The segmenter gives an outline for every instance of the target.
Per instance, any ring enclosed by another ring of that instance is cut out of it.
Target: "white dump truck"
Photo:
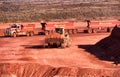
[[[4,36],[9,36],[16,37],[22,35],[33,36],[34,34],[35,24],[29,24],[25,25],[19,24],[15,24],[11,25],[8,29],[7,27],[4,32]]]

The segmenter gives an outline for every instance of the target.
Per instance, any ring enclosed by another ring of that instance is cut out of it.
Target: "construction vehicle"
[[[52,31],[54,30],[54,26],[57,25],[63,25],[65,29],[65,32],[68,32],[70,34],[76,34],[80,32],[89,33],[105,32],[111,32],[112,30],[115,26],[116,25],[120,24],[120,21],[116,20],[111,20],[99,21],[95,21],[87,20],[83,22],[77,21],[68,21],[58,22],[54,22],[40,23],[42,24],[42,28],[40,29],[43,29],[39,32],[42,32],[47,35],[48,34]]]
[[[14,24],[9,27],[10,28],[5,29],[4,36],[9,36],[16,37],[22,35],[33,36],[34,35],[34,31],[35,25],[33,24],[21,25],[23,24]]]
[[[45,42],[45,46],[47,44],[48,47],[55,46],[65,48],[65,47],[69,47],[71,44],[71,40],[68,33],[66,32],[65,31],[64,27],[60,26],[56,26],[58,27],[55,27],[55,30],[47,35],[46,34]]]
[[[120,21],[112,20],[110,20],[106,21],[108,20],[104,21],[93,21],[87,20],[87,25],[85,29],[84,27],[84,32],[91,33],[95,33],[103,31],[106,32],[111,32],[112,30],[115,26],[120,24]]]
[[[61,25],[64,26],[65,29],[64,30],[70,34],[74,34],[77,33],[77,28],[74,27],[74,22],[46,22],[48,23],[44,22],[41,22],[41,30],[39,32],[40,34],[44,34],[47,35],[53,31],[54,31],[54,27],[57,25]]]
[[[80,22],[82,21],[62,21],[46,22],[41,22],[41,26],[40,27],[40,23],[33,22],[31,23],[22,23],[22,25],[18,23],[18,24],[9,23],[12,24],[14,24],[9,28],[5,29],[4,35],[7,36],[11,36],[15,37],[20,35],[24,35],[31,36],[34,34],[43,34],[47,35],[54,31],[54,27],[57,25],[61,25],[64,26],[65,30],[64,28],[65,32],[66,32],[70,34],[76,34],[81,32],[90,33],[104,32],[111,32],[114,27],[119,24],[120,24],[120,21],[118,20],[111,20],[99,21],[95,21],[85,20],[87,21],[82,22],[84,21]],[[4,25],[3,23],[2,25]],[[34,29],[35,27],[35,31]]]

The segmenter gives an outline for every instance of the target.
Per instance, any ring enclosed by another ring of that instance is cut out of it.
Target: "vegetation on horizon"
[[[43,2],[36,3],[38,2],[30,3],[23,3],[19,4],[19,3],[8,2],[4,2],[0,3],[0,22],[22,22],[20,21],[27,22],[39,21],[44,20],[49,21],[59,19],[73,19],[73,18],[77,20],[94,19],[94,20],[97,19],[105,19],[114,18],[118,19],[120,16],[120,3],[118,1],[114,3],[112,3],[105,1],[107,2],[103,2],[99,3],[98,2],[94,3],[95,2],[89,3],[68,3],[70,4],[64,3],[41,3]]]

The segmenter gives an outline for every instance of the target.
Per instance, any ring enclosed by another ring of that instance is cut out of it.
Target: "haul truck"
[[[64,26],[65,30],[65,32],[68,32],[69,34],[73,34],[77,33],[77,29],[74,25],[74,22],[49,22],[45,23],[47,22],[42,22],[41,25],[41,29],[40,33],[47,35],[52,32],[53,32],[53,31],[55,27],[55,26],[59,25]]]
[[[25,25],[19,24],[14,24],[9,27],[10,28],[5,29],[4,36],[9,36],[16,37],[22,35],[33,36],[34,34],[34,32],[35,24],[29,24]]]
[[[120,24],[120,21],[114,21],[116,20],[112,21],[108,20],[110,21],[93,21],[87,20],[87,24],[86,25],[84,29],[83,27],[84,32],[91,33],[97,33],[98,31],[102,31],[111,32],[112,30],[115,26]]]
[[[109,32],[113,31],[112,30],[115,26],[120,24],[120,21],[114,20],[110,20],[106,21],[108,20],[104,21],[93,21],[87,20],[84,22],[76,21],[72,21],[68,22],[70,21],[66,22],[65,21],[63,22],[53,22],[41,23],[41,27],[42,27],[40,32],[41,32],[47,35],[55,29],[53,28],[57,25],[61,25],[64,26],[65,30],[65,32],[68,32],[70,34],[75,34],[79,32],[90,33],[95,33],[104,31]]]

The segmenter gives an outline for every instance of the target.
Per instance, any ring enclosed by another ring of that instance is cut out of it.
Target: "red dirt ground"
[[[17,76],[18,77],[65,77],[63,76],[71,77],[69,76],[74,77],[76,76],[81,77],[119,77],[120,71],[119,72],[120,69],[119,64],[116,66],[113,61],[102,60],[100,59],[95,55],[89,52],[85,47],[89,47],[93,45],[99,41],[100,40],[108,36],[109,36],[110,33],[98,33],[94,34],[83,34],[71,35],[72,40],[73,42],[71,47],[69,48],[62,49],[60,48],[43,48],[43,43],[45,36],[41,36],[25,37],[25,36],[13,38],[9,37],[1,37],[0,40],[0,47],[1,45],[0,52],[0,73],[1,77],[6,74],[13,74]]]

